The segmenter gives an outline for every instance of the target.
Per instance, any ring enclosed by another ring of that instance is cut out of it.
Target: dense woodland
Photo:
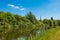
[[[43,31],[45,31],[49,29],[55,28],[60,26],[60,20],[54,20],[52,16],[51,19],[43,19],[43,21],[41,17],[40,16],[40,20],[36,19],[36,17],[32,14],[34,13],[30,12],[24,16],[19,15],[10,13],[11,12],[6,12],[0,11],[0,39],[3,40],[12,40],[12,38],[22,37],[21,36],[34,37],[36,35],[36,31],[39,30],[42,32]],[[40,14],[39,13],[39,15],[40,15]]]

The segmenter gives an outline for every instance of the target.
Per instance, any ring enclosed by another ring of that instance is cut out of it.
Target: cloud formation
[[[13,7],[15,6],[11,4],[10,4],[7,5]]]
[[[13,5],[14,4],[9,4],[7,5],[13,8],[18,9],[21,11],[25,10],[27,8],[23,8],[20,6],[21,7],[17,6]]]
[[[21,8],[20,10],[25,10],[25,8]]]

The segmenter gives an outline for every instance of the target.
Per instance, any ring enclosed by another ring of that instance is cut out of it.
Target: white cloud
[[[20,10],[23,11],[21,10],[25,10],[25,8],[21,8]]]
[[[15,6],[16,9],[19,9],[19,6]]]
[[[7,5],[13,8],[18,9],[22,11],[26,9],[27,8],[22,8],[22,6],[18,7],[20,6],[16,6],[12,4],[9,4]]]
[[[9,5],[8,6],[13,7],[15,6],[11,4],[7,4]]]

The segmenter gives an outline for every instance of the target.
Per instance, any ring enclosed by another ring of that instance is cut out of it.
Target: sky
[[[30,10],[34,15],[35,15],[37,19],[41,19],[39,18],[42,17],[42,19],[48,18],[49,20],[51,16],[52,17],[55,19],[60,19],[60,0],[0,0],[0,11],[9,12],[14,13],[12,14],[17,14],[23,16],[27,14],[27,12],[28,14]]]

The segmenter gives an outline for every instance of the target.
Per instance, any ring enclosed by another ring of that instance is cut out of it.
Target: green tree
[[[51,17],[51,20],[53,20],[53,17]]]
[[[26,18],[30,20],[30,22],[34,24],[37,23],[37,19],[36,18],[32,13],[33,12],[28,12],[30,13],[26,15]]]

